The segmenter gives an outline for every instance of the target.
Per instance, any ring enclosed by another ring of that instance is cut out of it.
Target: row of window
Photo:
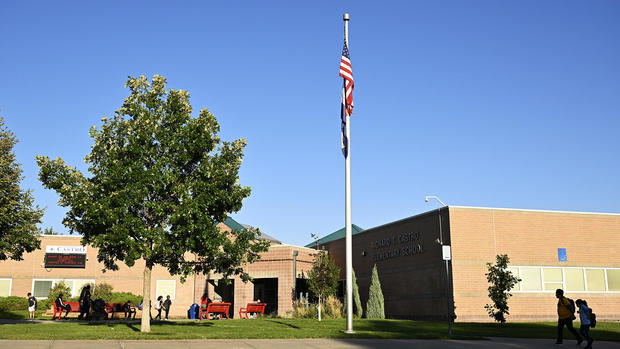
[[[32,294],[39,299],[45,299],[52,287],[61,282],[68,286],[71,290],[71,297],[79,296],[83,286],[87,284],[95,284],[95,280],[89,279],[34,279],[32,286]],[[176,291],[176,280],[156,280],[156,291],[155,296],[163,295],[164,299],[168,295],[170,295],[171,299],[175,299]],[[0,279],[0,297],[6,297],[11,295],[12,279]],[[26,296],[24,295],[16,295],[19,296]]]
[[[579,267],[548,267],[518,266],[512,266],[508,268],[513,274],[521,279],[521,282],[512,290],[516,292],[543,292],[547,291],[551,292],[557,289],[562,289],[568,292],[620,292],[620,268],[601,268]]]

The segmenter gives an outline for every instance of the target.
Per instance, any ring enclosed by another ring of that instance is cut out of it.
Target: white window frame
[[[620,294],[620,291],[610,291],[609,288],[607,276],[607,270],[620,270],[620,268],[608,267],[580,267],[546,266],[543,265],[539,266],[531,266],[523,265],[517,266],[509,265],[510,268],[515,268],[519,271],[517,277],[521,278],[521,268],[539,268],[541,277],[541,290],[536,291],[532,290],[524,291],[521,285],[519,285],[519,290],[511,290],[510,293],[554,293],[556,290],[544,290],[545,283],[559,283],[553,281],[545,282],[544,277],[543,268],[558,268],[562,269],[562,289],[567,293],[603,293]],[[574,291],[566,290],[566,285],[565,270],[568,269],[581,269],[583,273],[584,283],[584,291]],[[603,270],[605,285],[605,291],[589,291],[588,287],[586,270],[591,270],[589,269],[598,270]]]
[[[0,278],[0,280],[9,280],[9,289],[8,296],[11,296],[12,290],[12,278]]]
[[[176,281],[178,280],[172,279],[162,279],[160,280],[156,280],[156,291],[155,298],[159,297],[160,295],[163,297],[163,301],[165,301],[167,295],[165,294],[160,294],[159,289],[159,283],[160,281],[167,282],[171,281],[174,282],[174,290],[173,294],[170,294],[171,300],[175,300],[176,296]]]
[[[76,292],[75,285],[75,281],[85,281],[94,285],[95,285],[95,280],[93,279],[61,279],[41,278],[32,279],[31,292],[34,296],[34,287],[35,281],[51,281],[52,283],[52,288],[59,282],[71,283],[70,288],[71,286],[71,295],[68,296],[72,297],[79,296],[79,291]],[[37,299],[47,299],[47,297],[40,297]]]

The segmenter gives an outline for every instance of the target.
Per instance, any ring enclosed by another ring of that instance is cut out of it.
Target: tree
[[[506,254],[501,255],[497,255],[495,265],[489,262],[487,264],[488,273],[486,274],[487,280],[491,285],[488,288],[489,294],[488,294],[493,304],[486,304],[485,307],[488,313],[494,320],[503,324],[506,320],[505,315],[509,315],[508,298],[512,296],[510,292],[521,279],[517,278],[508,270],[509,258]]]
[[[17,141],[16,136],[4,125],[4,119],[0,116],[0,261],[9,259],[16,260],[21,260],[24,252],[30,252],[40,248],[39,231],[36,225],[40,222],[44,211],[34,204],[34,200],[31,191],[20,189],[20,182],[23,178],[21,166],[16,160],[13,148]]]
[[[366,308],[366,317],[370,319],[385,319],[384,303],[384,299],[378,275],[376,263],[373,267],[370,287],[369,290],[369,296]]]
[[[330,258],[325,250],[319,251],[311,269],[308,273],[308,286],[311,292],[312,292],[318,297],[319,303],[319,322],[321,319],[321,300],[328,296],[336,293],[340,272],[340,270],[333,260]]]
[[[353,298],[353,306],[354,314],[360,318],[363,316],[363,310],[359,293],[359,286],[358,288],[355,272],[353,268],[352,270]],[[347,294],[345,291],[345,298],[344,303],[345,311],[346,313],[347,299]]]
[[[38,155],[39,178],[46,188],[55,190],[61,196],[60,205],[69,208],[63,223],[69,230],[84,235],[80,243],[98,248],[98,261],[104,264],[104,270],[118,270],[117,260],[131,267],[140,259],[144,260],[143,295],[146,308],[151,296],[151,270],[156,265],[164,266],[172,275],[182,275],[183,279],[191,273],[204,273],[213,271],[224,276],[239,275],[245,281],[250,279],[241,266],[259,259],[259,253],[268,249],[269,242],[256,240],[261,232],[256,228],[249,228],[228,233],[219,229],[216,224],[224,221],[228,215],[241,209],[243,200],[250,195],[251,189],[238,184],[238,174],[246,142],[243,138],[230,142],[221,141],[218,135],[220,128],[214,115],[202,108],[198,116],[192,117],[188,91],[170,89],[166,91],[166,79],[156,74],[150,83],[145,76],[129,78],[125,85],[130,90],[130,94],[112,118],[103,118],[101,128],[94,126],[89,131],[94,144],[85,161],[89,166],[89,177],[67,164],[60,158],[54,160]],[[150,332],[149,317],[142,317],[141,332]]]
[[[48,227],[44,229],[43,232],[44,235],[59,235],[59,233],[55,231],[54,231],[52,227]]]

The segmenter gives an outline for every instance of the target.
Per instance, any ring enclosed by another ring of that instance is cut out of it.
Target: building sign
[[[558,248],[558,258],[560,262],[566,262],[567,260],[567,253],[566,248]]]
[[[45,268],[85,268],[86,258],[86,254],[72,253],[68,254],[54,253],[46,253],[45,258]]]
[[[371,242],[371,246],[375,251],[373,258],[373,262],[381,261],[398,257],[403,257],[417,255],[423,253],[424,251],[423,245],[421,239],[421,233],[417,232],[408,232],[377,240]]]
[[[46,253],[75,254],[86,254],[87,250],[88,249],[84,246],[59,246],[50,245],[46,246]]]

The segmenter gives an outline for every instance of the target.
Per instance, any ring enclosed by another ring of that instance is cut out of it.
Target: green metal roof
[[[228,216],[227,216],[226,220],[222,223],[227,226],[232,230],[233,230],[241,231],[246,229],[250,226],[246,226],[236,221],[232,218]],[[261,232],[261,235],[257,238],[264,240],[268,240],[278,244],[281,244],[282,242],[275,238],[267,234]]]
[[[318,240],[318,244],[323,244],[335,240],[340,239],[345,237],[346,231],[346,227],[344,227]],[[364,231],[364,229],[354,224],[352,224],[352,235],[354,235],[363,231]],[[312,248],[316,247],[316,242],[313,242],[306,245],[304,246]]]
[[[227,217],[223,224],[227,226],[232,230],[242,231],[245,230],[245,227],[241,224],[236,221],[230,217]]]

